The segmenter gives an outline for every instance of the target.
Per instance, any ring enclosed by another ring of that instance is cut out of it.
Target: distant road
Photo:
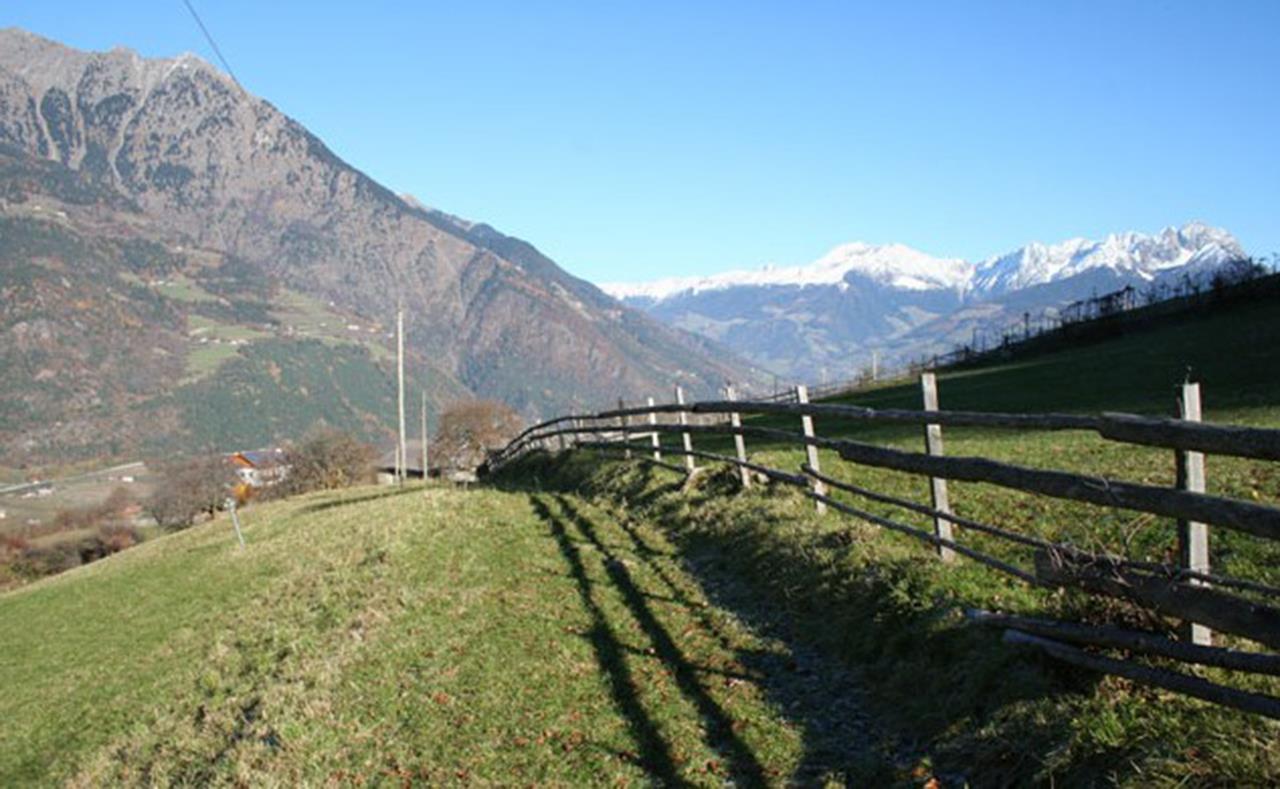
[[[102,476],[131,469],[145,468],[144,462],[138,461],[98,470],[87,472],[77,475],[56,479],[41,480],[0,488],[0,495],[6,495],[16,493],[20,493],[51,483],[55,485],[68,483]]]

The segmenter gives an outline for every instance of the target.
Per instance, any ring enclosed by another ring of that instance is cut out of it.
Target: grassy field
[[[967,561],[944,568],[924,544],[833,513],[820,518],[796,492],[771,486],[742,495],[724,468],[688,490],[665,468],[626,466],[588,456],[533,461],[508,474],[513,483],[573,490],[622,516],[665,525],[681,551],[712,551],[775,610],[786,612],[797,639],[842,659],[865,679],[872,707],[885,725],[918,738],[927,756],[944,772],[963,773],[980,784],[1095,783],[1267,782],[1280,776],[1280,727],[1259,719],[1082,672],[999,645],[999,634],[966,626],[958,611],[971,605],[1067,619],[1161,628],[1170,626],[1126,605],[1072,593],[1042,593]],[[987,368],[946,372],[939,377],[943,408],[1022,411],[1131,411],[1169,415],[1188,369],[1203,385],[1208,420],[1280,426],[1280,309],[1257,304],[1144,333]],[[1026,533],[1145,560],[1167,561],[1176,553],[1176,528],[1169,519],[1024,495],[986,485],[951,483],[951,501],[958,514]],[[945,435],[948,455],[989,457],[1034,467],[1063,469],[1152,484],[1173,485],[1173,453],[1110,443],[1090,434],[948,429]],[[1223,529],[1210,530],[1214,570],[1280,585],[1280,546]],[[1208,462],[1210,492],[1272,503],[1280,502],[1280,465],[1213,457]],[[929,499],[926,479],[845,464],[833,453],[822,452],[823,470],[845,481],[926,504]],[[924,438],[918,428],[883,427],[819,418],[818,432],[920,451]],[[904,381],[843,398],[844,402],[876,407],[920,408],[919,384]],[[747,438],[751,459],[780,469],[797,470],[804,459],[800,450]],[[1030,550],[959,528],[961,542],[1030,568]],[[839,493],[836,499],[929,531],[927,518]],[[1280,682],[1192,668],[1200,676],[1277,695]],[[747,419],[747,424],[799,430],[799,418]],[[730,441],[697,436],[696,447],[730,454]]]
[[[115,489],[123,487],[137,500],[145,498],[154,489],[155,477],[142,463],[101,471],[92,471],[74,474],[52,480],[54,488],[52,495],[41,497],[24,497],[21,491],[0,494],[0,510],[5,511],[6,517],[0,521],[0,537],[7,533],[25,534],[33,529],[38,532],[51,525],[58,511],[95,506],[105,501]],[[121,476],[132,476],[133,482],[121,482]]]
[[[584,453],[529,457],[486,489],[355,489],[254,507],[244,513],[248,549],[237,549],[225,517],[6,594],[0,605],[0,785],[133,783],[724,784],[976,785],[1268,785],[1280,780],[1280,726],[1251,716],[1072,668],[1000,642],[1000,633],[967,625],[959,611],[975,606],[1078,620],[1167,627],[1126,605],[1075,594],[1038,591],[967,561],[945,567],[920,543],[832,513],[820,517],[795,489],[762,485],[741,493],[729,469],[711,468],[691,485],[666,469]],[[942,376],[943,407],[1024,410],[1125,410],[1168,413],[1188,364],[1203,382],[1208,419],[1279,425],[1273,358],[1280,350],[1275,310],[1256,307],[1036,359]],[[981,485],[952,484],[952,502],[960,514],[1087,547],[1159,561],[1171,555],[1175,526],[1163,519],[1026,496]],[[1173,481],[1172,453],[1111,444],[1088,434],[947,430],[947,451],[1162,484]],[[1280,584],[1280,552],[1275,545],[1214,528],[1211,557],[1216,570]],[[1210,458],[1210,490],[1268,502],[1280,501],[1278,465]],[[830,474],[879,490],[927,502],[924,479],[849,466],[823,453]],[[920,431],[819,421],[819,431],[919,449]],[[907,383],[851,397],[867,405],[916,407],[919,390]],[[786,470],[800,465],[798,450],[747,441],[753,458]],[[1028,562],[1026,551],[960,529],[958,539],[1011,561]],[[1278,694],[1280,681],[1191,668],[1209,679]],[[926,519],[865,502],[865,508],[927,529]]]
[[[840,665],[762,634],[714,599],[676,556],[662,532],[648,524],[623,522],[572,494],[367,488],[276,503],[245,512],[247,550],[238,550],[224,518],[0,597],[0,784],[205,783],[594,783],[769,783],[892,779],[896,754],[865,721],[858,689]],[[733,591],[727,580],[715,594]]]

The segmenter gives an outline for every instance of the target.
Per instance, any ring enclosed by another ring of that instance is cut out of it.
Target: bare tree
[[[210,454],[183,461],[158,464],[159,480],[154,493],[144,502],[144,508],[162,527],[176,529],[191,526],[199,514],[214,515],[225,499],[235,480],[233,469],[223,456],[216,454]]]
[[[313,430],[297,445],[286,450],[287,476],[279,487],[281,493],[292,494],[315,490],[326,490],[344,487],[366,481],[371,477],[373,450],[349,433],[334,428],[322,427]]]
[[[446,408],[440,417],[438,430],[432,447],[442,467],[461,469],[475,469],[483,463],[489,451],[501,448],[519,432],[522,423],[518,415],[506,404],[491,400],[468,400],[455,403]]]

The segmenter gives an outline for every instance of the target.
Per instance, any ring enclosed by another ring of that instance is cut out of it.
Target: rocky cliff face
[[[361,314],[386,318],[402,300],[409,315],[409,343],[429,358],[431,365],[480,395],[502,397],[529,415],[606,402],[622,394],[663,393],[678,381],[698,393],[710,392],[725,380],[752,377],[750,369],[702,339],[659,325],[567,274],[525,242],[406,202],[340,159],[311,133],[195,56],[153,61],[121,48],[104,53],[81,52],[18,30],[0,31],[0,142],[64,166],[126,199],[189,248],[209,250],[246,262],[283,286]]]

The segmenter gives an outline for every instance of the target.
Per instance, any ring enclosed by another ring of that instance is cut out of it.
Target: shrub
[[[134,546],[140,541],[140,535],[133,527],[120,523],[108,523],[99,527],[97,539],[108,554],[113,554]]]
[[[0,537],[0,559],[19,554],[30,548],[30,543],[25,537],[15,534],[7,534]]]

